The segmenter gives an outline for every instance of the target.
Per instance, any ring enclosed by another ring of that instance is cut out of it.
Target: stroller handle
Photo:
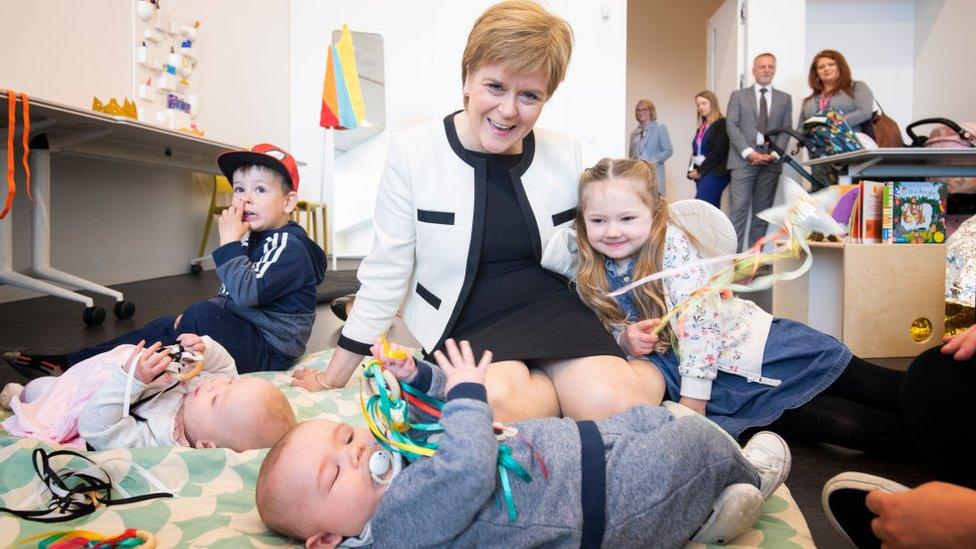
[[[809,181],[815,189],[826,187],[819,181],[797,161],[792,156],[800,153],[801,147],[805,146],[806,140],[805,136],[801,133],[790,127],[782,127],[768,130],[763,134],[764,140],[764,144],[771,150],[777,153],[779,156],[777,163],[786,163],[790,166],[805,179]],[[791,155],[782,148],[778,146],[774,140],[775,137],[782,134],[787,134],[797,139],[798,142],[796,148]]]

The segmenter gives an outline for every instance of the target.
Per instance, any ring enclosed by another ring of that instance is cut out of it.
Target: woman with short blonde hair
[[[665,196],[666,182],[664,163],[674,153],[667,128],[664,124],[658,123],[656,108],[653,102],[648,99],[640,99],[635,108],[635,117],[638,124],[630,136],[629,158],[637,160],[643,160],[653,165],[656,173],[658,191],[661,196]]]
[[[495,357],[487,372],[487,397],[496,419],[508,421],[534,417],[566,415],[578,419],[604,418],[639,403],[658,403],[653,384],[627,363],[618,345],[590,309],[580,302],[566,280],[540,267],[541,250],[558,229],[574,223],[578,198],[577,180],[582,168],[579,142],[572,137],[534,128],[543,108],[565,76],[572,50],[573,32],[565,21],[528,0],[509,0],[492,6],[474,22],[462,60],[462,90],[465,108],[438,121],[410,129],[394,137],[377,196],[374,247],[357,272],[362,285],[326,372],[296,371],[294,384],[315,390],[343,386],[375,340],[388,329],[401,304],[403,321],[428,355],[443,348],[447,339],[468,340],[477,354],[490,349]]]

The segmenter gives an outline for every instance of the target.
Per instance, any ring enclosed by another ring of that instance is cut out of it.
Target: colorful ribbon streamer
[[[785,183],[786,204],[766,210],[757,215],[771,224],[781,226],[778,231],[760,239],[746,252],[699,260],[644,277],[608,294],[612,297],[620,295],[649,282],[714,265],[728,263],[728,266],[714,274],[706,285],[693,292],[686,300],[676,305],[663,317],[653,333],[659,334],[670,322],[680,329],[690,312],[698,309],[705,300],[731,297],[733,292],[753,292],[768,289],[776,282],[796,279],[808,271],[812,263],[812,256],[807,238],[814,232],[839,235],[844,233],[846,229],[831,217],[824,206],[831,198],[831,191],[826,190],[810,195],[794,181],[787,179]],[[771,265],[779,259],[798,258],[802,255],[805,259],[795,270],[759,276],[760,266]],[[762,249],[767,244],[773,245],[773,251],[764,253]]]
[[[414,441],[407,433],[411,430],[434,432],[444,431],[440,423],[413,423],[409,421],[409,405],[413,404],[434,417],[440,418],[444,403],[427,395],[406,383],[399,383],[399,387],[406,395],[406,399],[392,398],[396,391],[388,384],[378,360],[372,360],[365,367],[360,383],[360,402],[363,415],[369,429],[377,440],[386,450],[399,453],[409,461],[434,455],[438,447],[437,443]],[[510,483],[509,471],[525,482],[532,482],[532,477],[513,456],[511,448],[504,442],[500,442],[497,463],[497,467],[502,487],[502,495],[509,519],[514,522],[518,515]],[[542,463],[545,476],[545,467]]]

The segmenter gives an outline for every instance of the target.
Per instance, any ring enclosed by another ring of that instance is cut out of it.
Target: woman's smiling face
[[[517,154],[522,152],[522,140],[532,129],[538,118],[547,99],[547,79],[541,71],[530,73],[512,73],[501,61],[480,68],[466,79],[463,90],[467,98],[466,113],[469,126],[474,142],[468,145],[492,154]]]

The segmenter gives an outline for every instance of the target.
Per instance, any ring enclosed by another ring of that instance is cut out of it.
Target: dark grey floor
[[[81,320],[82,306],[68,301],[47,297],[0,304],[0,350],[26,350],[62,352],[101,342],[119,335],[164,314],[175,314],[191,303],[209,297],[215,293],[218,284],[214,272],[206,272],[198,278],[188,275],[163,278],[117,286],[137,307],[135,317],[120,322],[110,314],[101,327],[85,327]],[[817,545],[821,547],[844,547],[845,543],[827,522],[820,505],[820,491],[825,481],[837,473],[848,470],[857,470],[881,475],[911,486],[932,479],[931,473],[921,466],[902,461],[876,458],[838,448],[815,444],[792,444],[793,468],[787,483],[807,520]],[[342,324],[325,305],[321,305],[308,350],[315,351],[335,345]],[[390,338],[405,344],[416,344],[402,325],[395,325]],[[23,379],[4,364],[0,369],[0,386],[9,381]],[[751,297],[764,308],[769,308],[769,292]],[[905,358],[880,361],[888,366],[903,368],[907,366]],[[96,298],[98,304],[110,311],[112,303],[109,298]],[[358,261],[348,260],[340,263],[340,269],[354,269]]]

